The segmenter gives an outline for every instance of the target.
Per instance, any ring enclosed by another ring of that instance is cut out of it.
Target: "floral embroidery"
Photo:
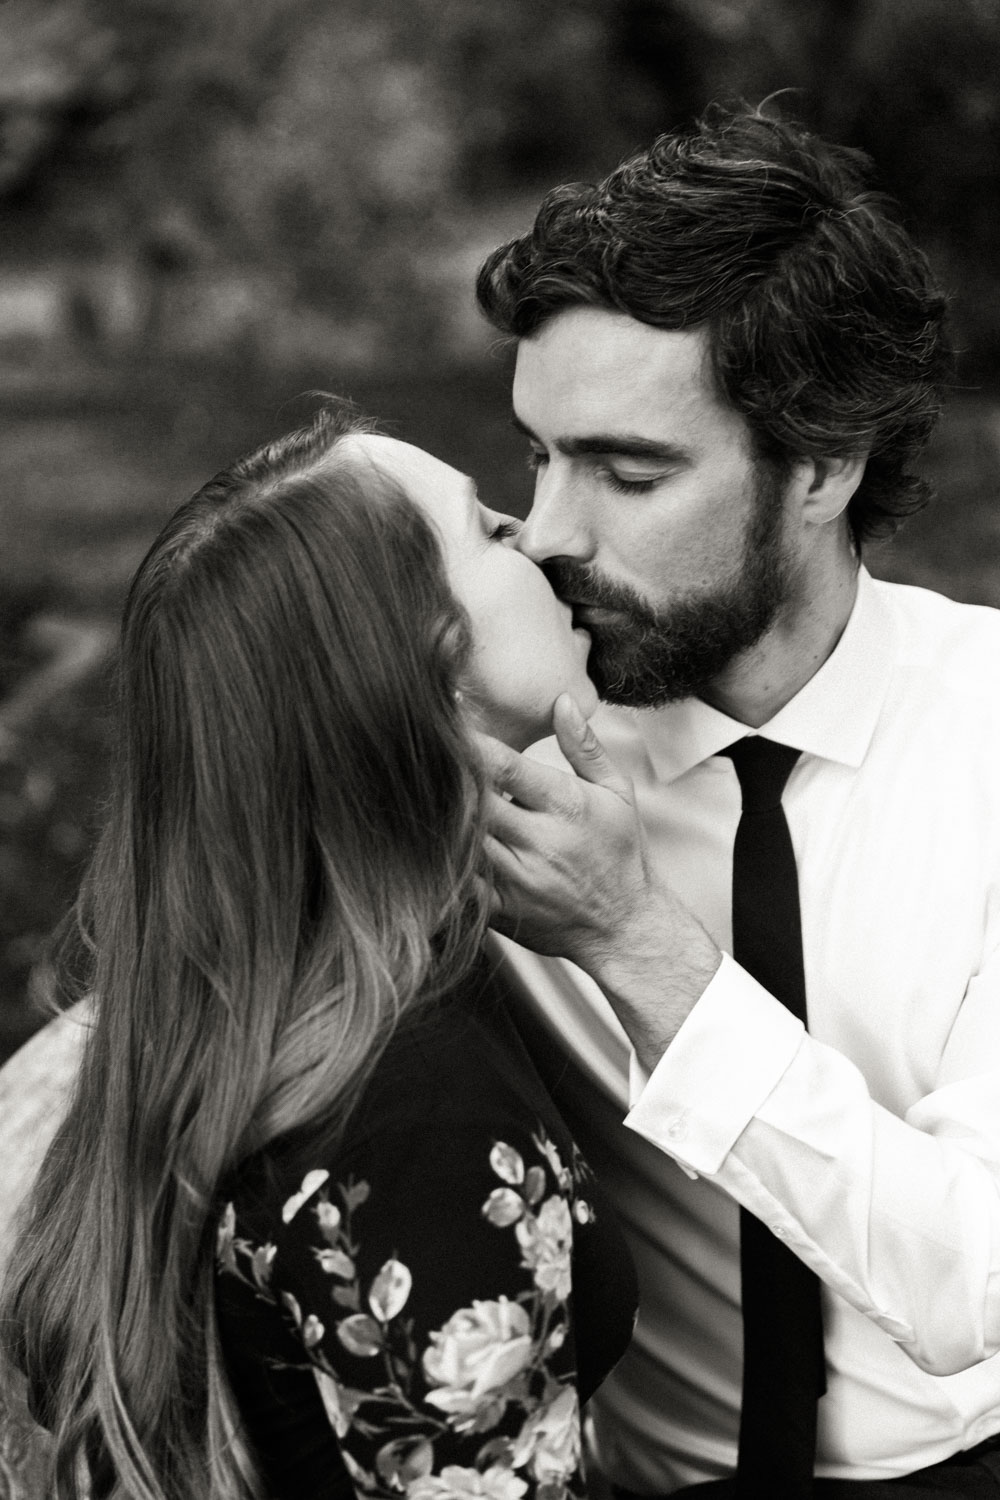
[[[568,1500],[580,1490],[580,1415],[573,1374],[553,1372],[549,1363],[569,1335],[573,1225],[592,1222],[593,1208],[576,1190],[586,1184],[590,1171],[575,1152],[568,1167],[544,1131],[531,1138],[542,1162],[527,1166],[519,1151],[500,1141],[490,1151],[490,1168],[499,1182],[482,1205],[482,1215],[497,1231],[513,1230],[532,1287],[513,1300],[501,1295],[456,1310],[419,1349],[407,1310],[413,1286],[411,1271],[399,1258],[389,1258],[364,1290],[359,1277],[355,1215],[370,1197],[366,1181],[335,1185],[340,1204],[331,1201],[329,1172],[311,1170],[281,1210],[285,1224],[302,1211],[313,1215],[321,1243],[312,1247],[316,1262],[331,1283],[329,1303],[320,1311],[304,1310],[292,1294],[274,1288],[275,1245],[255,1246],[237,1237],[234,1205],[226,1205],[218,1231],[219,1270],[236,1276],[292,1319],[353,1482],[362,1494],[420,1500],[520,1500],[533,1480],[538,1500]],[[343,1382],[326,1352],[334,1338],[352,1357],[374,1362],[372,1385],[360,1390]],[[438,1451],[449,1434],[475,1442],[473,1467],[446,1462],[438,1469]],[[557,1190],[546,1195],[552,1178]]]

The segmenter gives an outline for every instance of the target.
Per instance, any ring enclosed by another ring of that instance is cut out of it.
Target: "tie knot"
[[[798,750],[758,736],[748,736],[720,752],[732,758],[741,787],[743,811],[749,813],[763,812],[778,807],[789,775],[800,754]]]

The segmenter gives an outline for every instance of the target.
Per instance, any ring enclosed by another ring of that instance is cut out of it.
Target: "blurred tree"
[[[42,9],[26,0],[8,0],[3,12],[0,57],[0,196],[10,199],[38,182],[59,148],[73,135],[118,102],[123,82],[115,63],[115,35],[77,7],[63,6]]]
[[[828,136],[863,148],[876,159],[882,181],[902,203],[909,221],[930,250],[952,293],[958,345],[983,373],[1000,365],[1000,6],[993,0],[814,0],[806,7],[797,0],[627,0],[620,16],[617,41],[628,66],[643,71],[648,86],[659,93],[658,112],[672,124],[697,111],[710,99],[757,101],[775,92],[790,91],[779,104]]]
[[[426,63],[446,84],[452,127],[459,145],[457,189],[475,200],[506,191],[548,186],[555,176],[605,166],[610,158],[632,145],[628,111],[622,111],[622,66],[613,44],[619,0],[510,0],[501,8],[490,0],[416,0],[426,41]],[[636,78],[632,83],[648,105],[653,101]]]
[[[1000,9],[995,0],[713,0],[459,0],[7,0],[0,8],[0,205],[7,255],[102,258],[135,286],[141,337],[153,348],[178,338],[234,341],[269,358],[341,337],[344,354],[406,350],[424,360],[439,346],[453,288],[439,273],[472,218],[486,219],[497,202],[568,176],[598,176],[622,154],[718,98],[750,98],[791,89],[790,107],[828,134],[866,147],[959,281],[990,284],[1000,236]],[[101,324],[77,288],[73,317],[82,333]]]

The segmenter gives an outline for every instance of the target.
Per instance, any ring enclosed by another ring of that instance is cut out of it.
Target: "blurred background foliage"
[[[25,988],[51,926],[68,902],[92,837],[107,760],[106,670],[115,615],[129,574],[165,514],[218,465],[304,415],[299,393],[316,386],[349,393],[400,433],[477,474],[487,499],[523,514],[530,497],[518,444],[506,426],[508,362],[474,312],[471,278],[485,251],[528,225],[540,192],[560,180],[601,176],[623,155],[719,99],[755,101],[787,89],[781,108],[872,154],[952,294],[959,373],[949,415],[928,458],[942,501],[871,561],[875,571],[998,605],[998,412],[994,395],[1000,356],[1000,0],[503,0],[73,0],[0,0],[0,411],[7,473],[0,504],[0,1058],[39,1024]]]

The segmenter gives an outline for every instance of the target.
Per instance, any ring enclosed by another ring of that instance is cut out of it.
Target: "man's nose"
[[[578,561],[588,561],[590,548],[580,496],[568,479],[549,466],[538,473],[532,507],[517,537],[517,549],[539,564],[558,557],[568,557]]]

